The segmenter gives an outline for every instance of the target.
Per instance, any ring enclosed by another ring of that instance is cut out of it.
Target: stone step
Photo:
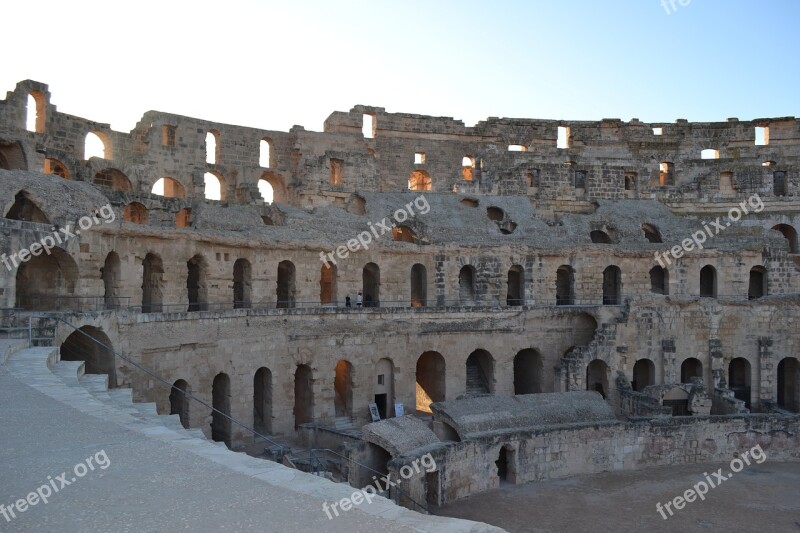
[[[52,372],[66,383],[73,386],[78,385],[78,380],[84,376],[85,364],[83,361],[60,361],[52,367]]]
[[[108,389],[108,375],[104,374],[85,374],[80,380],[81,384],[87,388],[91,392],[106,392]]]

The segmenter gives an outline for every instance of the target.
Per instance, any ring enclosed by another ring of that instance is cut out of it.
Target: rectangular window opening
[[[557,148],[561,149],[565,149],[569,148],[570,127],[558,126]]]

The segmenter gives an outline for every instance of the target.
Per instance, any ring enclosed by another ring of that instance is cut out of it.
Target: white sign
[[[370,403],[368,404],[372,420],[374,422],[380,421],[380,417],[377,405],[376,403]]]
[[[402,403],[395,403],[395,415],[396,417],[400,417],[404,416],[404,404]]]

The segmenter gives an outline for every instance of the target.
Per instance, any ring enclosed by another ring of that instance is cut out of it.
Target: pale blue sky
[[[699,122],[800,115],[800,2],[793,0],[691,0],[688,5],[662,6],[661,0],[445,1],[297,1],[153,2],[118,3],[44,0],[33,3],[17,1],[3,7],[5,24],[0,40],[5,51],[0,76],[0,92],[11,90],[17,81],[30,78],[48,83],[58,110],[111,124],[115,130],[130,131],[145,110],[153,109],[266,129],[287,130],[295,123],[317,131],[333,110],[348,110],[355,104],[382,106],[389,111],[457,117],[470,125],[489,116],[592,120],[614,118],[670,122],[680,117]]]

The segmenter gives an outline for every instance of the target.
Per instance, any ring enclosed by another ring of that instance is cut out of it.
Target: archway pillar
[[[753,407],[762,412],[769,412],[773,410],[777,400],[775,396],[777,363],[772,350],[773,340],[769,337],[758,337],[758,344],[759,377],[757,403]],[[755,381],[751,378],[754,387]]]

